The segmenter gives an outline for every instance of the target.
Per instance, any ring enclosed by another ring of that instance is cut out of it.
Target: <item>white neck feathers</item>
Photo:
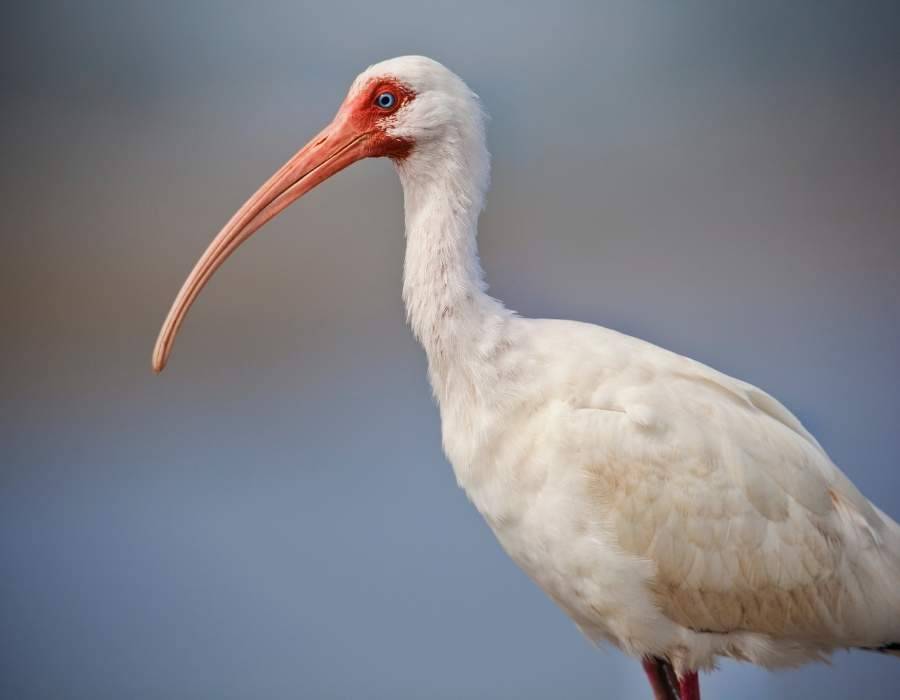
[[[450,135],[418,146],[410,156],[397,164],[404,191],[406,233],[407,241],[404,269],[403,296],[411,328],[425,349],[428,358],[430,379],[439,403],[452,391],[475,391],[491,372],[488,364],[504,341],[506,321],[510,315],[500,302],[487,295],[477,251],[477,224],[489,178],[489,159],[478,114],[472,129],[458,128]]]

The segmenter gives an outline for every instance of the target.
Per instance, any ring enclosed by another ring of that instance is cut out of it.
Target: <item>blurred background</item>
[[[3,209],[0,291],[3,337],[0,492],[0,697],[13,699],[364,698],[646,698],[650,694],[639,665],[612,650],[596,651],[506,556],[459,489],[444,458],[422,352],[405,327],[400,288],[403,241],[401,191],[389,162],[366,161],[335,178],[271,224],[221,270],[190,314],[167,372],[152,376],[149,353],[165,312],[197,256],[231,213],[270,173],[331,118],[353,77],[369,64],[394,55],[424,52],[454,69],[482,96],[489,112],[495,181],[481,228],[481,251],[492,292],[525,315],[591,320],[648,339],[759,385],[795,410],[859,487],[894,517],[900,517],[900,11],[893,2],[477,2],[115,2],[6,3],[0,47],[0,181]],[[900,661],[854,652],[797,672],[772,674],[730,662],[703,683],[708,698],[897,698]]]

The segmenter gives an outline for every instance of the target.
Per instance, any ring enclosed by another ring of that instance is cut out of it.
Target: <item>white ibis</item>
[[[242,242],[303,194],[358,159],[385,156],[393,160],[404,190],[406,237],[403,295],[411,328],[426,352],[430,379],[440,410],[444,449],[459,482],[509,554],[593,641],[608,641],[643,662],[657,699],[699,699],[698,671],[711,669],[720,656],[776,668],[820,660],[836,649],[857,648],[893,653],[900,651],[900,526],[859,493],[795,416],[762,390],[654,345],[602,327],[564,320],[536,320],[519,317],[487,294],[476,248],[477,223],[488,185],[489,163],[480,101],[454,73],[427,57],[401,57],[371,66],[356,79],[332,123],[289,160],[231,218],[191,271],[167,316],[153,354],[153,369],[161,372],[188,309],[212,274]]]

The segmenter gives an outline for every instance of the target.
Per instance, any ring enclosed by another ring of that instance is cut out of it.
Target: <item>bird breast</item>
[[[549,397],[553,394],[534,374],[544,365],[539,359],[523,357],[519,360],[516,385],[500,392],[507,400],[459,410],[442,404],[444,444],[460,485],[485,519],[510,557],[595,641],[610,640],[622,646],[622,640],[658,624],[659,614],[646,586],[653,573],[651,562],[622,552],[614,540],[607,513],[592,487],[593,476],[584,469],[584,445],[570,439],[575,425],[587,419],[566,400]],[[456,416],[466,416],[466,423],[458,422]],[[554,383],[554,376],[542,379]]]

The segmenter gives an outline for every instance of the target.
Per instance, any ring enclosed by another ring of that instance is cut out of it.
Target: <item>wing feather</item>
[[[620,391],[604,389],[602,409],[604,450],[586,466],[593,490],[623,550],[652,560],[657,571],[651,587],[662,611],[675,622],[695,630],[720,632],[747,631],[806,639],[845,639],[851,645],[897,622],[896,572],[880,540],[887,529],[896,540],[896,525],[873,507],[838,469],[797,418],[767,393],[685,358],[661,352],[641,360],[640,382],[628,381]],[[894,621],[885,623],[885,604]]]

